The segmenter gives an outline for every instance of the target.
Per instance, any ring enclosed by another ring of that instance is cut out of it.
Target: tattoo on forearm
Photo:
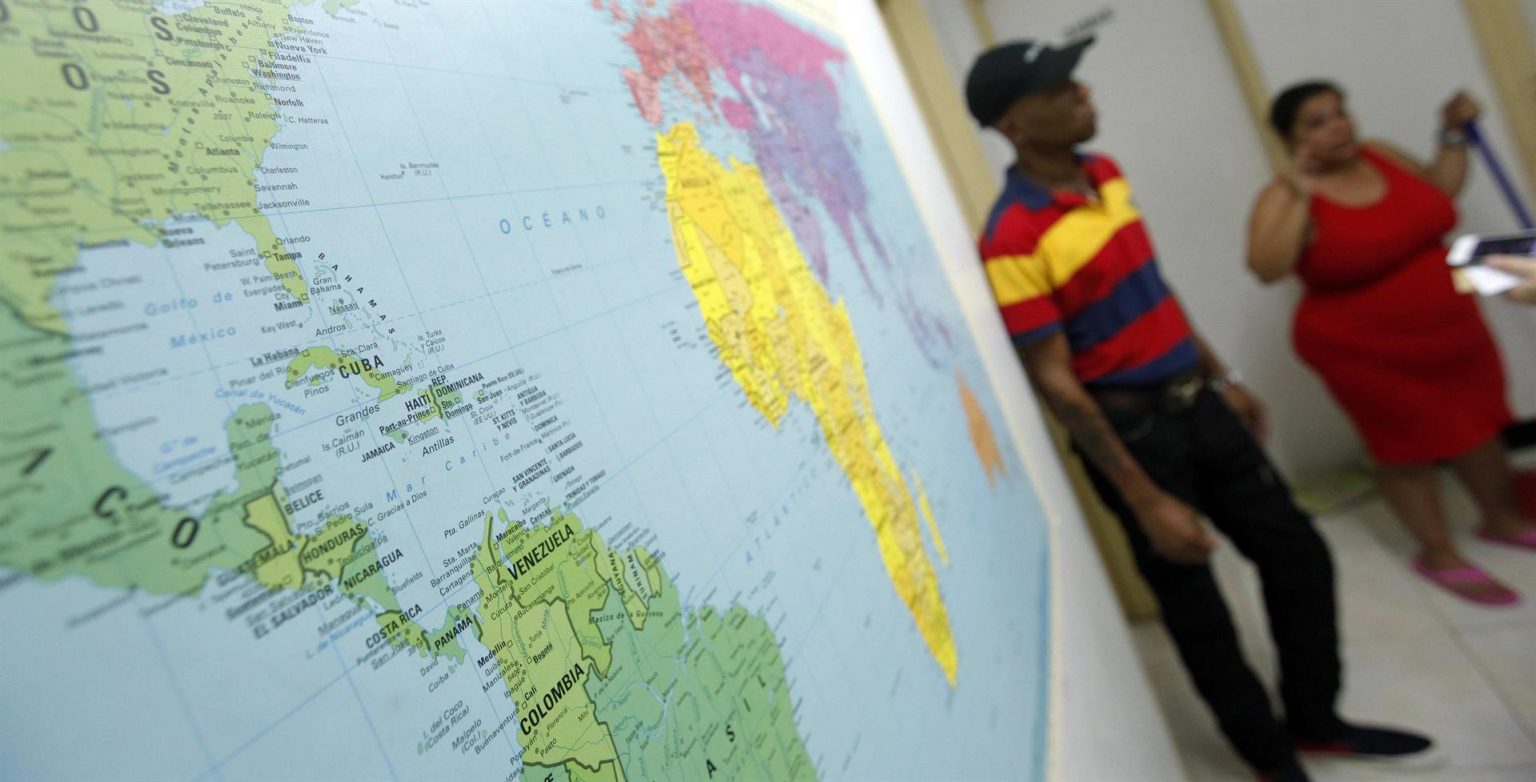
[[[1103,414],[1094,404],[1068,402],[1059,407],[1058,414],[1077,445],[1100,470],[1110,476],[1117,475],[1127,467],[1128,459],[1116,433]]]

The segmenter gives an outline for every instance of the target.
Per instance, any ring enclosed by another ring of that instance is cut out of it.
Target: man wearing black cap
[[[1096,133],[1096,114],[1087,89],[1071,75],[1091,38],[1060,48],[1026,40],[983,52],[971,69],[966,86],[968,106],[979,123],[1003,133],[1018,154],[978,245],[995,298],[1030,380],[1070,433],[1096,491],[1122,523],[1140,570],[1160,602],[1163,619],[1197,688],[1237,751],[1266,780],[1305,780],[1296,751],[1388,759],[1421,757],[1431,742],[1412,733],[1346,724],[1335,711],[1340,669],[1332,563],[1326,546],[1258,445],[1265,435],[1265,411],[1192,328],[1158,270],[1153,247],[1125,179],[1113,160],[1077,150]],[[1246,663],[1222,596],[1207,563],[1216,541],[1200,521],[1201,512],[1259,569],[1273,639],[1278,649],[1285,722],[1277,720],[1261,682]]]

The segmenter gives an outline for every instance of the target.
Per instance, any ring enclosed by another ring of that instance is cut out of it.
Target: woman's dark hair
[[[1343,98],[1345,93],[1339,86],[1329,81],[1315,80],[1296,84],[1279,93],[1272,103],[1269,114],[1269,123],[1282,139],[1288,139],[1295,124],[1302,105],[1311,98],[1321,94],[1331,93]]]

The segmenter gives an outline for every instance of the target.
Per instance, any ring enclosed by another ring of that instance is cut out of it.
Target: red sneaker
[[[1342,758],[1398,762],[1410,765],[1420,765],[1430,761],[1434,744],[1432,740],[1420,734],[1389,728],[1344,724],[1336,734],[1325,738],[1294,737],[1296,750],[1304,754]]]

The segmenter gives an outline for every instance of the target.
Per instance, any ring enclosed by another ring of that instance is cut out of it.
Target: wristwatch
[[[1224,373],[1209,380],[1209,387],[1216,392],[1222,392],[1232,386],[1241,385],[1243,381],[1241,374],[1237,370],[1231,369],[1227,369]]]

